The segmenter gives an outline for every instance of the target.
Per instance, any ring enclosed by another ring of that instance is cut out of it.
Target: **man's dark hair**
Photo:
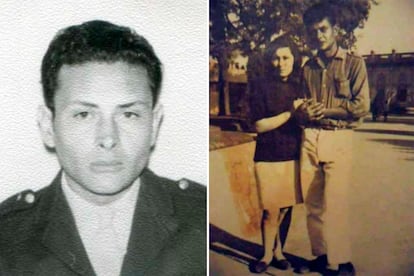
[[[58,75],[59,71],[63,65],[73,65],[96,61],[110,63],[120,61],[133,65],[139,65],[144,67],[147,71],[154,106],[158,100],[162,78],[162,74],[161,63],[148,41],[133,30],[129,28],[117,25],[105,21],[95,20],[78,25],[71,26],[59,31],[50,44],[48,49],[43,59],[41,69],[41,78],[42,82],[44,99],[47,107],[54,113],[54,98],[55,92],[58,87]]]
[[[309,27],[316,23],[320,22],[326,18],[330,23],[333,27],[337,22],[336,21],[336,15],[335,10],[332,5],[331,5],[327,3],[320,3],[312,6],[306,10],[303,16],[303,20],[306,27]]]

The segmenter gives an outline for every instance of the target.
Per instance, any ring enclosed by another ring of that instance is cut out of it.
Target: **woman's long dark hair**
[[[288,81],[299,81],[300,72],[301,68],[301,62],[302,58],[299,52],[297,45],[293,41],[288,35],[284,35],[279,37],[270,43],[266,48],[263,56],[264,60],[264,79],[276,79],[281,77],[276,73],[275,68],[273,64],[273,60],[275,59],[275,54],[278,49],[287,47],[289,48],[294,58],[293,71],[288,77]]]

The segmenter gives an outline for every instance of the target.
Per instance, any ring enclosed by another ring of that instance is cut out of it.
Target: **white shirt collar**
[[[117,215],[115,218],[118,222],[124,218],[132,217],[134,213],[140,185],[140,177],[131,185],[123,196],[115,201],[104,205],[98,205],[87,201],[81,197],[71,189],[66,180],[67,176],[63,171],[61,180],[63,192],[68,202],[77,223],[82,223],[86,222],[91,225],[91,218],[93,218],[104,215],[109,214]]]
[[[131,185],[123,196],[115,201],[105,205],[97,205],[87,201],[74,192],[67,183],[66,175],[63,171],[61,180],[63,193],[68,202],[76,223],[77,228],[83,243],[92,263],[95,258],[99,258],[99,252],[94,252],[97,244],[100,243],[95,237],[101,227],[110,223],[117,236],[118,237],[114,237],[119,247],[119,252],[121,252],[120,265],[122,267],[122,260],[127,250],[128,243],[132,226],[133,217],[138,196],[140,184],[140,177]]]

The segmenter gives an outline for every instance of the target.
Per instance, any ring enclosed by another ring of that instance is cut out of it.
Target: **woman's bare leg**
[[[279,236],[277,232],[275,237],[276,241],[274,245],[274,248],[273,253],[274,257],[279,260],[284,259],[285,259],[283,255],[282,250],[283,245],[280,239],[280,234]],[[278,224],[277,228],[279,229],[280,226],[287,213],[289,210],[289,208],[281,208],[279,213],[278,220]]]
[[[275,239],[277,235],[278,237],[279,223],[279,219],[280,215],[279,211],[274,211],[270,212],[267,210],[264,211],[263,230],[263,239],[264,251],[264,255],[261,260],[262,261],[268,264],[270,263],[272,259],[274,254],[273,250],[275,243]]]

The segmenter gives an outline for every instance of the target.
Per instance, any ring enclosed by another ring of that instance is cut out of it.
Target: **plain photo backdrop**
[[[57,31],[70,25],[78,24],[91,20],[99,19],[133,28],[151,43],[163,64],[164,77],[160,101],[164,104],[164,118],[158,138],[149,166],[155,173],[173,179],[188,178],[207,185],[208,123],[208,48],[207,1],[180,0],[176,1],[141,1],[135,0],[113,1],[94,0],[90,1],[16,1],[6,0],[0,2],[0,121],[0,202],[16,193],[26,189],[37,190],[49,184],[58,172],[59,166],[55,154],[47,152],[44,147],[37,127],[36,116],[38,106],[43,103],[40,75],[41,60],[50,42]]]

